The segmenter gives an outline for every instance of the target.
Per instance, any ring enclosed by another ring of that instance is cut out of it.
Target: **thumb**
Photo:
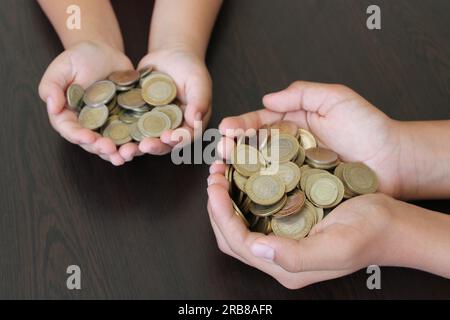
[[[62,58],[58,57],[50,65],[43,76],[39,86],[39,94],[42,100],[47,103],[48,114],[58,114],[63,110],[66,102],[65,93],[66,88],[73,81],[72,70],[70,61],[66,61]]]
[[[268,94],[263,98],[263,103],[265,107],[271,110],[279,112],[287,112],[303,110],[310,112],[317,112],[322,115],[324,115],[328,112],[330,107],[338,101],[345,98],[351,90],[342,85],[326,84],[302,81],[296,81],[287,88],[279,92]]]
[[[185,93],[186,97],[186,103],[185,118],[188,125],[194,128],[194,121],[207,121],[206,117],[211,106],[212,93],[211,92],[211,81],[208,75],[202,75],[200,76],[196,76],[189,80],[187,84]],[[203,124],[204,126],[207,124]]]
[[[270,236],[258,238],[255,242],[251,244],[251,252],[257,257],[272,261],[287,271],[293,273],[308,271],[314,271],[333,270],[340,259],[338,251],[334,249],[332,242],[328,241],[329,237],[326,233],[321,233],[297,241],[295,240],[278,237],[272,235]]]

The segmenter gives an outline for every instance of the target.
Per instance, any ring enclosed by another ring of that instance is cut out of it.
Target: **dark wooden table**
[[[0,121],[0,298],[142,298],[217,299],[228,298],[283,299],[450,298],[450,281],[430,274],[399,268],[382,268],[382,290],[369,291],[366,287],[367,275],[364,270],[350,276],[294,291],[286,290],[268,276],[220,253],[208,221],[206,209],[206,179],[209,168],[205,165],[174,166],[168,157],[142,157],[120,168],[115,168],[63,140],[50,127],[43,104],[37,94],[38,83],[48,64],[62,49],[57,37],[35,2],[31,0],[3,0],[0,15],[0,58],[2,110]],[[450,119],[450,2],[446,0],[421,1],[301,0],[227,0],[221,13],[213,36],[207,61],[214,80],[214,114],[210,125],[215,128],[223,117],[257,109],[265,93],[280,89],[297,79],[343,83],[355,89],[392,117],[404,120]],[[118,1],[114,2],[126,40],[128,53],[135,63],[145,53],[148,26],[152,5],[151,1]],[[366,27],[366,7],[375,2],[382,8],[382,31],[369,31]],[[72,264],[80,265],[82,273],[82,291],[69,291],[66,287],[66,267]],[[450,201],[430,201],[417,204],[450,214]]]

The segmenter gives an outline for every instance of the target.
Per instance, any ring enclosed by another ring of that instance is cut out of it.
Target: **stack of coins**
[[[229,191],[235,212],[252,231],[266,234],[273,233],[278,236],[299,240],[307,236],[314,225],[321,221],[327,212],[338,205],[344,200],[360,195],[377,192],[378,180],[376,174],[368,167],[362,163],[343,163],[335,152],[318,146],[315,137],[308,131],[297,127],[295,123],[284,120],[263,128],[265,133],[259,132],[258,137],[257,147],[245,143],[245,139],[239,139],[232,156],[232,164],[226,168],[225,176],[229,182]],[[278,168],[275,172],[261,172],[273,165],[276,160]],[[277,144],[272,145],[276,138],[270,135],[271,129],[278,129]],[[273,157],[271,153],[276,152],[278,157]]]
[[[94,130],[111,139],[115,144],[119,146],[132,141],[139,142],[146,137],[157,138],[161,136],[164,131],[180,127],[183,121],[183,111],[174,101],[177,95],[177,88],[172,78],[164,73],[154,71],[149,67],[139,71],[131,70],[115,72],[110,75],[107,80],[98,81],[85,90],[78,84],[71,84],[66,92],[67,106],[72,111],[79,112],[78,118],[81,125],[86,128]]]

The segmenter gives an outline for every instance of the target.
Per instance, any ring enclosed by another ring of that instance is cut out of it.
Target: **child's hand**
[[[177,98],[184,113],[184,121],[181,127],[175,130],[187,130],[192,138],[194,137],[194,121],[202,121],[203,128],[205,128],[209,120],[211,113],[212,85],[208,71],[203,60],[191,52],[186,50],[163,50],[150,53],[141,60],[139,67],[152,66],[158,71],[166,73],[173,78],[177,86],[178,93]],[[180,142],[177,140],[171,140],[174,130],[168,130],[162,135],[160,139],[154,138],[146,138],[140,143],[139,148],[141,152],[160,155],[169,153],[173,147]]]
[[[281,238],[272,235],[266,236],[262,234],[250,232],[234,212],[228,192],[228,182],[224,176],[225,165],[216,164],[211,167],[212,174],[208,179],[208,210],[210,219],[220,250],[225,253],[272,276],[286,287],[294,289],[303,287],[310,284],[346,275],[372,264],[380,264],[388,260],[385,255],[395,251],[394,246],[389,242],[393,233],[391,208],[398,201],[380,194],[360,196],[344,202],[336,208],[323,220],[312,229],[308,237],[299,241]]]
[[[257,129],[264,124],[275,122],[282,119],[293,121],[301,127],[309,130],[318,138],[319,144],[328,148],[339,154],[342,160],[349,162],[363,162],[373,169],[378,175],[380,182],[379,191],[394,196],[398,196],[401,187],[399,172],[399,155],[401,148],[396,122],[389,118],[362,97],[345,86],[303,82],[296,82],[283,91],[266,95],[263,101],[266,109],[239,116],[224,119],[219,127],[223,135],[227,134],[225,129],[250,128]]]
[[[121,165],[126,161],[130,161],[138,151],[137,145],[132,143],[121,146],[119,151],[111,140],[100,136],[99,134],[84,128],[79,123],[76,114],[64,107],[66,103],[65,92],[70,83],[77,83],[86,89],[90,85],[96,81],[104,79],[114,71],[133,69],[131,62],[122,52],[106,45],[92,42],[85,42],[77,45],[65,51],[50,64],[41,81],[39,88],[40,97],[47,103],[47,108],[51,124],[64,138],[74,144],[78,144],[87,151],[98,155],[103,159],[111,162],[115,165]]]

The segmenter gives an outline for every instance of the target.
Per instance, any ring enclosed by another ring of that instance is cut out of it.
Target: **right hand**
[[[131,161],[134,155],[139,153],[137,144],[129,143],[117,148],[111,139],[105,138],[99,134],[84,128],[79,123],[76,114],[65,107],[66,103],[65,92],[68,86],[73,83],[79,84],[85,89],[95,82],[106,78],[114,71],[133,69],[133,65],[123,52],[104,44],[91,42],[82,42],[68,49],[60,55],[50,64],[43,77],[39,86],[39,93],[41,98],[47,105],[47,109],[51,125],[64,138],[70,142],[79,145],[88,152],[99,155],[103,159],[117,166],[122,164],[126,161]]]
[[[286,89],[279,92],[266,95],[263,101],[266,109],[248,113],[240,116],[227,118],[223,120],[219,127],[222,134],[226,135],[227,129],[257,129],[266,124],[270,124],[283,119],[295,122],[300,127],[309,130],[318,138],[319,144],[336,152],[344,162],[363,162],[375,171],[380,181],[379,191],[394,197],[399,197],[401,193],[400,153],[402,148],[400,144],[400,132],[395,121],[391,119],[351,89],[341,85],[324,84],[298,81],[293,83]],[[232,146],[232,141],[225,141],[222,146]],[[225,158],[230,150],[221,150]]]

